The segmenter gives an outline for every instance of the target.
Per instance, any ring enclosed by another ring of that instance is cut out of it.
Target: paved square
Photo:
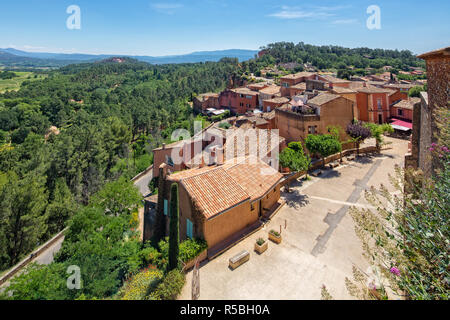
[[[291,192],[282,194],[287,203],[264,228],[230,249],[215,259],[200,268],[200,299],[220,300],[225,299],[237,300],[256,299],[267,300],[290,299],[321,299],[321,287],[324,283],[334,299],[352,299],[345,287],[345,277],[351,278],[353,263],[365,272],[369,266],[362,255],[361,243],[355,234],[352,218],[348,213],[348,208],[353,205],[364,207],[368,205],[364,197],[364,189],[382,184],[389,187],[388,174],[394,173],[394,164],[403,165],[404,155],[407,151],[407,141],[385,138],[392,144],[378,156],[362,158],[333,170],[328,170],[318,178],[313,177],[311,181],[295,183],[291,185]],[[269,249],[259,256],[253,249],[256,239],[260,237],[267,239],[269,230],[274,229],[278,231],[282,225],[282,243],[278,245],[269,241]],[[228,268],[228,259],[243,250],[251,252],[250,261],[233,271]],[[187,282],[179,299],[191,299],[191,291],[192,271],[187,274]]]

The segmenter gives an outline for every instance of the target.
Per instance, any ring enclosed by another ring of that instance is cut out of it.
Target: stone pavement
[[[334,299],[352,299],[345,286],[345,277],[351,278],[353,264],[365,271],[370,267],[362,255],[361,243],[355,234],[353,221],[347,210],[353,205],[360,207],[370,207],[364,197],[364,190],[373,185],[378,187],[381,183],[389,187],[388,174],[393,173],[395,164],[402,165],[407,148],[407,141],[389,138],[385,140],[393,142],[391,149],[383,151],[381,155],[361,158],[332,170],[326,170],[323,175],[308,181],[301,181],[291,184],[291,192],[283,195],[286,204],[270,222],[262,229],[216,258],[202,266],[200,270],[200,299],[212,299],[216,300],[227,299],[235,300],[255,299],[259,300],[284,299],[321,299],[321,285],[326,285]],[[271,229],[279,230],[281,225],[283,241],[279,246],[269,241],[269,249],[261,255],[253,251],[255,240],[260,237],[267,239],[268,233]],[[233,271],[228,268],[228,259],[244,249],[250,252],[250,261]],[[187,282],[179,299],[191,299],[191,281],[192,271],[187,274]]]

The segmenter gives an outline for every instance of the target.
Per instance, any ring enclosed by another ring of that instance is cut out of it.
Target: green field
[[[37,74],[37,76],[35,79],[35,73],[31,72],[17,72],[13,71],[19,76],[12,79],[0,79],[0,93],[3,93],[10,90],[18,90],[23,82],[27,80],[31,81],[43,79],[47,77],[47,75]]]

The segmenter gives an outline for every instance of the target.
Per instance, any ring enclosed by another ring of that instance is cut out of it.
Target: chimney
[[[164,142],[162,145],[162,150],[165,150],[166,144]]]
[[[202,153],[201,160],[201,164],[200,162],[199,168],[201,168],[205,167],[205,163],[204,158]]]
[[[218,148],[216,151],[216,164],[219,165],[223,165],[224,161],[224,149],[222,148]]]
[[[216,164],[217,160],[216,159],[216,150],[215,148],[211,150],[210,155],[210,159],[209,164],[212,165]]]

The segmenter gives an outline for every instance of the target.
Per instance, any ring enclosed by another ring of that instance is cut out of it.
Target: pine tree
[[[171,187],[170,213],[170,231],[169,238],[169,271],[178,268],[179,246],[179,212],[178,189],[178,185],[174,182]]]

